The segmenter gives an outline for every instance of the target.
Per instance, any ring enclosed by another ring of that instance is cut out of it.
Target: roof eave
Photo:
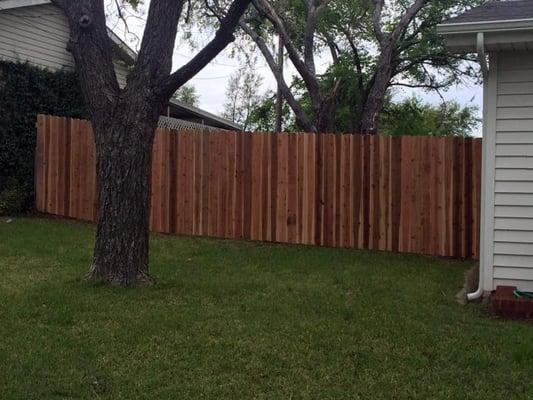
[[[442,35],[447,35],[485,32],[483,33],[494,32],[516,31],[527,30],[533,30],[533,19],[522,19],[518,20],[513,20],[488,21],[478,22],[447,23],[437,25],[437,32]]]
[[[109,36],[113,42],[120,52],[123,59],[128,65],[133,65],[137,58],[137,53],[130,47],[117,35],[109,28],[107,28]]]
[[[208,121],[212,121],[224,126],[229,129],[238,130],[242,130],[241,126],[233,122],[198,108],[181,102],[171,98],[170,103],[173,105],[179,107],[196,116],[201,119]]]

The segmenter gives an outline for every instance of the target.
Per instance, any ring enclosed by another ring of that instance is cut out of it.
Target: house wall
[[[491,71],[486,85],[485,136],[486,147],[485,172],[485,218],[483,255],[482,259],[487,275],[484,280],[485,290],[493,290],[499,285],[518,286],[519,289],[533,291],[533,52],[500,52],[491,54]]]
[[[66,48],[69,37],[69,29],[67,19],[58,8],[52,5],[41,5],[5,10],[0,10],[0,59],[16,62],[27,62],[52,70],[68,69],[74,70],[74,60]],[[128,70],[121,62],[116,61],[115,68],[120,85],[125,86]]]

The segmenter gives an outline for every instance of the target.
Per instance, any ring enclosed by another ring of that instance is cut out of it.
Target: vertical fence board
[[[240,132],[236,133],[235,150],[235,208],[233,212],[235,221],[234,226],[234,238],[243,238],[243,226],[242,222],[243,218],[243,196],[244,178],[243,174],[244,170],[243,161],[243,133]]]
[[[399,252],[401,247],[400,242],[402,238],[401,233],[401,228],[402,192],[402,154],[403,142],[401,137],[391,137],[391,170],[390,174],[391,178],[391,194],[390,198],[391,204],[391,244],[390,250]]]
[[[286,223],[287,217],[286,199],[287,179],[287,153],[286,144],[289,137],[285,134],[282,133],[277,135],[277,175],[276,186],[273,190],[277,192],[276,199],[277,199],[276,226],[276,234],[275,241],[280,242],[285,242],[287,239],[286,235],[287,229]]]
[[[298,142],[297,144],[298,134],[292,134],[288,135],[287,162],[287,217],[286,221],[287,227],[287,241],[290,243],[297,243],[297,218],[298,196]]]
[[[45,186],[43,177],[45,169],[44,164],[46,158],[44,152],[44,145],[45,141],[44,134],[44,129],[43,125],[45,121],[45,117],[42,114],[37,117],[36,127],[38,133],[36,139],[35,159],[34,168],[34,173],[35,205],[37,210],[41,212],[45,211],[45,207],[43,203],[44,191]]]
[[[261,215],[262,209],[261,205],[262,191],[262,181],[261,183],[262,169],[261,159],[262,149],[261,134],[257,135],[250,135],[251,145],[251,192],[251,234],[250,238],[253,240],[260,240],[261,224]]]

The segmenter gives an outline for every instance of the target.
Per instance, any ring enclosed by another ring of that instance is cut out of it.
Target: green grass
[[[0,221],[0,399],[13,399],[333,399],[525,399],[533,397],[533,326],[524,323],[506,322],[490,317],[484,306],[460,306],[453,300],[471,264],[409,255],[249,243],[156,235],[152,241],[152,271],[159,281],[153,288],[121,289],[94,286],[82,280],[91,258],[94,229],[91,225],[60,220],[16,219],[10,224]]]

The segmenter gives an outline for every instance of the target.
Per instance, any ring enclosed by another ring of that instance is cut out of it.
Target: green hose
[[[533,299],[533,293],[531,292],[525,292],[517,290],[516,289],[513,293],[515,297],[520,298],[522,298]]]

